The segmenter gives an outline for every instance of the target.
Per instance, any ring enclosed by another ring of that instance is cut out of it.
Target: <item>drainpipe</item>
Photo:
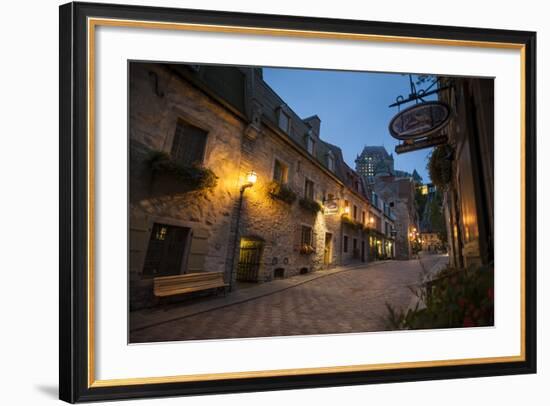
[[[233,278],[235,270],[236,253],[238,249],[239,241],[239,229],[241,213],[243,203],[243,199],[245,188],[241,186],[240,192],[237,211],[235,229],[235,233],[231,258],[230,265],[229,286],[229,290],[231,293],[233,286]]]

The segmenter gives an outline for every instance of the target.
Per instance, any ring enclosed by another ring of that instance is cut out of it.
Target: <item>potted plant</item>
[[[322,208],[322,207],[317,201],[304,197],[299,200],[299,205],[304,209],[314,214],[317,214]]]
[[[268,187],[268,193],[271,198],[279,200],[288,204],[288,205],[292,205],[296,199],[297,195],[288,185],[280,183],[276,181],[272,181]]]
[[[212,190],[217,184],[218,176],[210,169],[197,164],[186,166],[172,159],[166,152],[154,150],[148,154],[146,161],[147,166],[151,172],[153,183],[164,183],[162,189],[166,189],[166,192],[183,193],[191,191]]]
[[[315,248],[312,245],[308,244],[303,244],[300,249],[300,254],[307,255],[309,255],[315,252]]]

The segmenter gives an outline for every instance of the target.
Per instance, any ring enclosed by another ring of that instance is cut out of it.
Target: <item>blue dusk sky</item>
[[[400,95],[407,97],[410,91],[408,75],[380,73],[313,70],[299,69],[263,68],[264,79],[281,97],[292,110],[302,118],[317,114],[321,120],[321,139],[338,146],[342,149],[346,163],[355,169],[355,159],[365,145],[384,146],[388,152],[394,155],[395,169],[412,172],[415,168],[426,182],[430,180],[426,167],[427,157],[432,149],[426,149],[398,155],[393,151],[398,142],[389,133],[388,126],[391,119],[398,111],[396,107],[387,107]],[[411,105],[407,103],[402,109]]]

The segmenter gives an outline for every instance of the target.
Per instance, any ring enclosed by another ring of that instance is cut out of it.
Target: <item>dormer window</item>
[[[315,153],[315,140],[311,134],[307,134],[306,137],[306,147],[309,154],[314,155]]]
[[[279,109],[279,115],[278,119],[279,123],[278,123],[280,128],[288,134],[290,133],[290,126],[291,122],[290,115],[284,111],[282,107],[280,108]]]
[[[327,166],[330,171],[334,172],[335,170],[335,160],[333,155],[331,151],[329,151],[329,152],[327,155]]]

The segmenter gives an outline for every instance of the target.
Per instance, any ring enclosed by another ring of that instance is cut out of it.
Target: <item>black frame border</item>
[[[60,233],[59,270],[59,398],[70,403],[89,401],[274,390],[475,377],[536,373],[536,111],[536,32],[335,19],[196,10],[77,2],[63,5],[59,8],[60,29],[59,34],[59,67],[60,183],[59,229]],[[525,361],[516,362],[397,369],[359,372],[345,372],[257,378],[220,379],[222,380],[101,387],[88,387],[87,266],[87,84],[87,17],[221,25],[350,33],[519,44],[525,46],[525,174],[524,181],[525,233],[524,250],[525,290]]]

